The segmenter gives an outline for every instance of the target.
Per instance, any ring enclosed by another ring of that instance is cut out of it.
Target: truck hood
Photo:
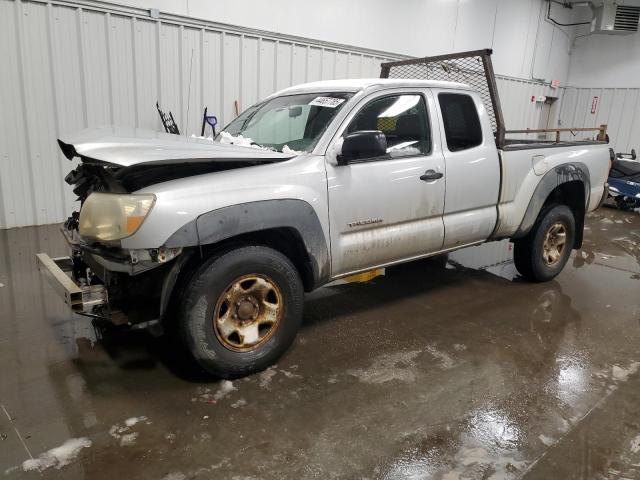
[[[201,138],[187,137],[141,129],[117,127],[104,127],[84,130],[72,135],[64,136],[58,140],[61,150],[68,159],[80,157],[84,163],[89,163],[123,167],[130,167],[143,164],[154,165],[207,163],[221,161],[225,163],[255,161],[255,163],[273,163],[291,158],[296,155],[281,153],[264,149],[224,144]]]

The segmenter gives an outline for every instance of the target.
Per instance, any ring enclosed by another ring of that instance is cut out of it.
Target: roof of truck
[[[471,90],[471,87],[462,83],[427,80],[405,79],[366,78],[362,79],[327,80],[301,84],[286,88],[275,93],[271,96],[285,95],[303,93],[330,92],[357,92],[361,90],[378,87],[379,89],[398,87],[416,87],[439,88],[450,88]]]

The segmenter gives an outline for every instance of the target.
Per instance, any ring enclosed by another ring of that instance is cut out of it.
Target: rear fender
[[[517,231],[512,237],[514,239],[525,237],[532,229],[542,209],[553,191],[558,187],[563,184],[571,182],[581,182],[584,189],[584,198],[585,202],[581,209],[580,218],[576,218],[576,240],[575,247],[578,249],[582,242],[582,237],[584,221],[584,213],[589,202],[590,198],[590,177],[588,168],[583,162],[572,162],[563,164],[555,167],[545,174],[541,179],[535,189],[522,221]]]

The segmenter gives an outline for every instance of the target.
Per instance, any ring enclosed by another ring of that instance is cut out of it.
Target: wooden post
[[[560,137],[561,133],[558,129],[556,132],[556,143],[559,143],[560,141]]]
[[[600,127],[598,136],[598,140],[601,141],[605,141],[606,139],[607,124],[601,124]]]

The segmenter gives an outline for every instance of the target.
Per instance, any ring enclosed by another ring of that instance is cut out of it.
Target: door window
[[[345,132],[347,134],[364,130],[378,130],[385,134],[387,142],[387,151],[385,156],[378,159],[385,159],[406,156],[424,155],[430,152],[431,146],[431,140],[426,107],[424,99],[420,94],[391,95],[373,100],[364,106],[352,120]]]
[[[443,120],[446,140],[449,151],[454,152],[476,147],[482,143],[482,130],[477,111],[476,106],[471,96],[464,94],[442,93],[438,95]]]

